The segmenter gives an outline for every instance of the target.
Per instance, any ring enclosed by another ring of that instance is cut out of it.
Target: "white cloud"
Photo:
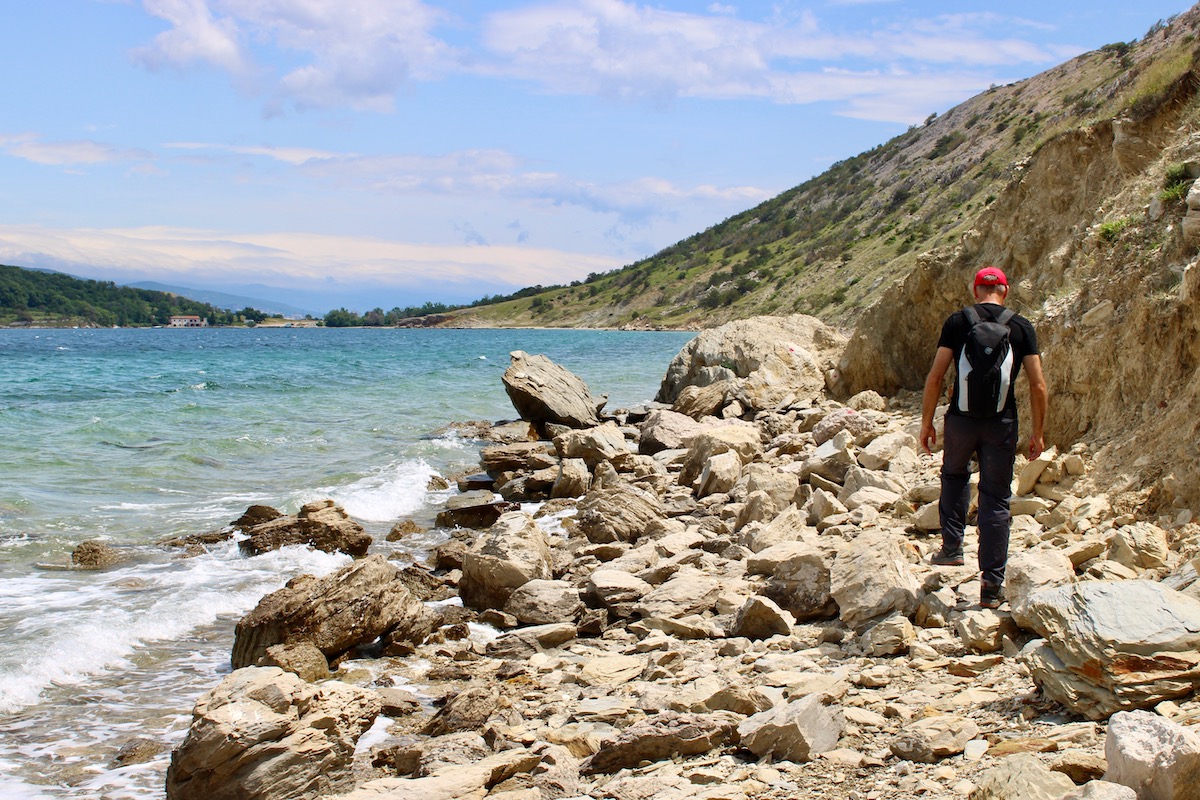
[[[456,47],[437,35],[441,27],[470,32],[469,23],[417,0],[142,0],[148,12],[169,22],[171,27],[135,55],[147,66],[209,64],[246,80],[271,74],[271,89],[265,89],[269,110],[347,107],[362,110],[389,111],[405,82],[432,80],[455,74],[526,81],[553,93],[606,96],[666,103],[677,97],[718,99],[756,98],[779,103],[806,102],[795,84],[819,79],[830,67],[880,72],[933,73],[952,65],[957,69],[995,70],[1020,65],[1056,63],[1078,50],[1067,45],[1044,46],[1012,32],[1047,26],[995,13],[960,13],[896,21],[868,29],[829,30],[811,10],[787,16],[775,6],[761,20],[741,18],[738,7],[715,1],[698,13],[673,11],[625,0],[554,0],[497,11],[479,20],[479,47],[473,51]],[[861,86],[848,95],[820,95],[821,99],[844,103],[851,112],[865,103],[899,110],[891,121],[906,121],[933,105],[932,98],[920,98],[909,108],[889,101],[882,86],[871,95]],[[1006,76],[980,72],[965,81],[974,87],[1008,80]]]
[[[222,151],[240,155],[259,156],[297,166],[309,162],[343,157],[338,153],[307,148],[292,147],[220,145],[192,142],[172,142],[162,146],[171,149],[194,151]]]
[[[147,12],[170,23],[172,27],[157,36],[150,45],[136,50],[132,54],[135,61],[150,68],[170,66],[184,67],[197,63],[207,64],[237,74],[246,72],[248,67],[239,39],[239,32],[233,18],[215,18],[206,0],[142,0]]]
[[[997,32],[1034,24],[993,14],[959,14],[912,20],[870,30],[826,31],[810,11],[796,17],[750,21],[730,16],[724,7],[705,15],[668,11],[618,0],[576,0],[528,6],[493,14],[487,19],[483,42],[497,59],[489,68],[498,76],[519,77],[554,93],[592,94],[666,101],[676,96],[717,99],[758,98],[779,103],[841,102],[850,115],[860,116],[864,106],[890,110],[885,120],[907,122],[942,104],[944,96],[913,96],[911,105],[894,102],[895,80],[870,81],[843,79],[849,68],[860,74],[905,75],[908,87],[955,84],[959,91],[949,93],[950,103],[998,79],[990,70],[1020,64],[1050,64],[1072,48],[1051,48]],[[947,64],[956,67],[953,76],[943,74]]]
[[[501,245],[482,246],[414,244],[370,238],[296,233],[260,233],[244,234],[184,228],[156,227],[109,229],[55,229],[38,226],[0,225],[0,262],[32,266],[52,266],[68,270],[73,265],[96,269],[125,282],[146,279],[165,281],[248,282],[290,285],[314,285],[333,279],[342,284],[366,284],[413,289],[449,283],[468,288],[480,283],[520,286],[557,284],[622,265],[609,257],[555,250]]]
[[[0,135],[0,149],[9,155],[39,164],[58,166],[69,166],[144,161],[153,158],[147,151],[118,148],[112,145],[92,140],[58,141],[45,141],[37,134]]]
[[[624,224],[643,224],[658,217],[670,216],[670,207],[687,201],[750,204],[770,198],[778,189],[748,186],[719,187],[709,184],[683,186],[654,176],[603,184],[584,181],[561,174],[528,169],[522,159],[506,151],[497,149],[462,150],[434,156],[403,155],[371,156],[306,149],[263,146],[237,146],[192,142],[171,144],[167,147],[195,152],[228,153],[266,158],[300,167],[301,175],[327,182],[339,188],[387,194],[456,196],[474,198],[490,196],[512,201],[575,207],[594,212],[615,214]]]
[[[173,27],[157,36],[152,44],[134,52],[135,61],[151,67],[169,65],[183,67],[199,62],[220,68],[239,78],[255,77],[274,85],[269,91],[274,108],[290,102],[300,109],[348,106],[360,110],[390,111],[397,91],[410,77],[428,79],[442,73],[454,56],[452,48],[431,34],[434,26],[445,20],[443,13],[416,0],[166,0],[142,0],[148,12],[167,21]]]

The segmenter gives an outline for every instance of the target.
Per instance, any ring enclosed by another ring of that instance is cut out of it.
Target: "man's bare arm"
[[[946,347],[939,347],[937,351],[931,368],[925,383],[922,402],[921,444],[926,453],[932,453],[932,446],[936,444],[936,432],[933,425],[933,420],[937,405],[940,398],[944,377],[953,359],[953,350]]]
[[[1044,425],[1048,402],[1048,390],[1039,355],[1028,355],[1023,358],[1022,365],[1026,372],[1030,391],[1031,424],[1032,428],[1029,445],[1029,456],[1031,460],[1037,458],[1044,449]]]

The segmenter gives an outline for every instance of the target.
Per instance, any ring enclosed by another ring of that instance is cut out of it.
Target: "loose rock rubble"
[[[234,796],[219,780],[240,781],[240,797],[598,799],[968,798],[1194,797],[1200,782],[1200,703],[1193,693],[1200,682],[1200,527],[1139,517],[1136,497],[1106,493],[1088,484],[1089,448],[1081,445],[1018,463],[1007,606],[982,610],[970,529],[967,567],[934,567],[939,458],[918,455],[916,398],[854,397],[842,405],[814,388],[811,377],[831,371],[827,332],[792,323],[810,337],[735,370],[704,364],[673,366],[668,382],[674,403],[588,416],[603,404],[557,366],[514,353],[519,403],[544,439],[486,446],[480,459],[493,485],[461,496],[441,523],[459,525],[417,578],[371,556],[323,579],[301,578],[266,599],[240,623],[232,675],[198,703],[191,733],[174,754],[167,788],[171,798]],[[307,690],[354,699],[353,711],[312,712],[291,661],[311,667],[314,652],[334,671]],[[329,779],[287,778],[297,759],[279,755],[318,746]],[[552,393],[573,386],[570,406],[537,395],[539,385]],[[739,331],[725,331],[699,350],[733,346]],[[782,391],[779,375],[802,375],[798,389]],[[342,742],[367,726],[376,721],[352,752]],[[452,591],[462,602],[421,603]],[[230,709],[240,703],[266,705],[267,712]]]

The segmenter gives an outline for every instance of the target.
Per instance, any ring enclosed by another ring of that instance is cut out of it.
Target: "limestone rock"
[[[785,317],[758,317],[736,321],[702,332],[684,347],[669,365],[656,399],[668,403],[674,402],[684,387],[750,378],[747,388],[739,399],[749,408],[768,409],[789,401],[797,405],[809,405],[824,392],[826,365],[835,363],[846,340],[833,329],[814,318],[800,315]]]
[[[1200,734],[1155,714],[1141,711],[1115,713],[1109,721],[1104,751],[1109,769],[1104,779],[1133,788],[1142,800],[1190,800],[1200,797]]]
[[[1132,789],[1123,785],[1102,780],[1091,780],[1067,793],[1061,796],[1060,800],[1138,800],[1138,794]]]
[[[859,630],[863,629],[874,619],[895,612],[910,617],[918,606],[919,584],[913,575],[897,538],[887,533],[864,533],[842,546],[834,560],[830,573],[831,595],[838,605],[840,617],[846,625]]]
[[[312,685],[276,667],[249,667],[234,671],[197,701],[188,733],[173,753],[166,781],[166,795],[169,800],[299,800],[352,788],[352,760],[357,739],[370,727],[380,710],[375,693],[332,680]]]
[[[520,350],[510,353],[511,364],[502,377],[506,391],[522,419],[538,423],[555,423],[574,428],[588,428],[599,424],[598,412],[607,399],[593,396],[584,381],[543,355],[530,355]]]
[[[898,758],[926,763],[935,763],[942,759],[962,753],[967,743],[979,734],[978,726],[970,719],[949,715],[921,719],[906,725],[902,733],[891,742],[890,749]]]
[[[731,393],[737,388],[731,380],[722,380],[702,386],[692,385],[683,388],[671,406],[673,412],[698,420],[717,416],[729,403]]]
[[[614,655],[594,658],[585,663],[578,676],[578,681],[584,686],[611,686],[625,683],[641,675],[646,666],[645,660],[634,656],[622,655]]]
[[[328,661],[324,653],[310,642],[303,641],[290,644],[281,644],[268,647],[265,656],[259,660],[263,666],[277,666],[300,677],[309,682],[327,679],[330,675]]]
[[[1035,682],[1047,696],[1092,719],[1102,719],[1118,711],[1152,706],[1163,700],[1187,694],[1200,684],[1200,601],[1151,581],[1132,580],[1124,581],[1090,581],[1044,590],[1032,596],[1026,609],[1032,629],[1046,638],[1030,642],[1021,654]]]
[[[753,526],[742,532],[741,543],[757,554],[777,544],[804,541],[814,542],[818,533],[807,524],[808,514],[794,504],[786,508],[764,526],[760,527]]]
[[[757,427],[751,425],[739,424],[705,430],[694,438],[689,447],[688,457],[679,476],[679,485],[691,488],[714,456],[731,451],[737,454],[741,465],[745,465],[762,455],[762,445]]]
[[[495,524],[476,541],[463,557],[463,573],[459,588],[464,604],[475,609],[502,608],[514,590],[530,580],[552,578],[552,557],[544,534],[532,518],[522,511],[504,513]]]
[[[352,792],[337,796],[336,800],[462,800],[481,797],[491,788],[516,776],[528,774],[542,762],[541,756],[522,747],[518,747],[497,753],[474,763],[445,765],[428,776],[417,778],[381,778],[365,782]]]
[[[429,635],[436,616],[405,587],[396,568],[379,554],[352,563],[321,579],[305,575],[292,580],[283,588],[264,597],[255,608],[237,623],[231,660],[234,670],[257,663],[272,645],[310,642],[328,657],[334,657],[359,644],[368,644],[385,635],[393,639],[419,643]]]
[[[562,458],[576,458],[581,459],[590,466],[594,466],[602,461],[609,461],[630,451],[624,435],[618,426],[613,422],[607,422],[601,425],[581,430],[569,431],[556,438],[556,445]]]
[[[815,442],[818,446],[832,439],[837,434],[843,431],[849,432],[853,440],[861,436],[865,436],[873,432],[876,424],[867,416],[851,408],[842,408],[831,412],[814,427],[812,432]]]
[[[656,587],[642,597],[635,607],[634,611],[644,618],[676,619],[711,610],[715,605],[721,591],[720,581],[695,571],[679,573],[661,585]]]
[[[584,496],[591,487],[592,476],[587,467],[586,463],[583,459],[567,458],[562,460],[559,466],[559,470],[551,491],[551,498],[570,498]]]
[[[109,769],[117,769],[122,767],[145,763],[153,759],[168,748],[163,743],[144,737],[132,737],[124,742],[108,765]]]
[[[489,747],[483,737],[468,727],[460,732],[434,735],[413,747],[404,755],[403,760],[407,762],[416,758],[416,767],[409,773],[416,777],[424,777],[432,775],[450,766],[464,766],[492,755],[494,751]],[[447,707],[460,698],[463,694],[459,694],[448,703]],[[486,714],[481,718],[486,720]]]
[[[524,584],[513,591],[504,607],[505,612],[514,616],[522,623],[536,625],[576,621],[585,610],[577,589],[567,581],[535,579]]]
[[[1019,554],[1008,562],[1006,573],[1005,595],[1009,603],[1013,619],[1020,627],[1028,629],[1032,622],[1026,615],[1026,609],[1031,597],[1040,590],[1071,582],[1075,576],[1073,564],[1067,556],[1056,550],[1029,550]]]
[[[737,728],[742,746],[761,758],[767,756],[799,762],[808,761],[835,747],[845,725],[845,718],[841,708],[823,693],[813,693],[794,701],[782,704],[749,717],[742,721]]]
[[[630,485],[622,484],[611,488],[593,489],[579,501],[576,519],[580,530],[592,543],[629,542],[636,541],[650,525],[666,516],[663,506],[656,496],[642,489]]]
[[[1057,450],[1051,447],[1041,453],[1037,458],[1027,462],[1018,470],[1016,479],[1017,483],[1015,494],[1021,496],[1029,494],[1037,484],[1042,474],[1050,464],[1054,462],[1057,457]]]
[[[998,651],[1002,644],[1005,617],[990,609],[968,610],[954,620],[955,628],[965,646],[975,652],[990,653]]]
[[[533,471],[553,467],[557,464],[558,459],[551,445],[542,441],[532,441],[485,447],[480,450],[481,465],[489,475],[497,475],[504,472],[519,471]]]
[[[728,493],[733,487],[740,476],[742,464],[741,460],[737,453],[729,451],[713,455],[704,465],[700,474],[695,481],[695,494],[699,499],[713,494]]]
[[[703,706],[712,711],[725,710],[745,716],[750,716],[768,709],[773,705],[769,697],[760,690],[741,684],[733,684],[724,687],[713,694],[703,701]]]
[[[239,548],[243,553],[253,556],[289,545],[305,544],[326,552],[343,552],[358,558],[365,556],[372,539],[359,524],[350,519],[344,510],[330,499],[304,505],[296,516],[282,515],[253,524],[243,524],[249,515],[245,515],[234,524],[250,537],[240,541]]]
[[[1169,552],[1166,531],[1143,521],[1120,527],[1114,534],[1109,545],[1109,558],[1133,569],[1153,569],[1166,565]]]
[[[494,524],[501,514],[510,511],[519,510],[519,504],[499,499],[493,492],[485,490],[474,490],[450,497],[446,502],[446,507],[436,516],[436,524],[440,527],[452,528],[459,527],[478,529],[487,528]]]
[[[686,447],[688,441],[706,427],[689,416],[669,410],[655,409],[650,412],[639,428],[638,448],[640,453],[653,454],[668,450],[681,449]]]
[[[856,394],[846,401],[846,405],[855,410],[861,411],[866,410],[881,411],[885,411],[887,407],[886,400],[877,392],[873,390],[865,390]]]
[[[971,800],[1057,800],[1076,787],[1066,775],[1049,770],[1035,756],[1028,754],[1016,754],[1000,760],[997,766],[991,768],[981,775],[976,789],[971,795]]]
[[[867,469],[887,469],[894,459],[900,455],[906,448],[913,451],[917,449],[917,440],[913,438],[912,434],[901,431],[896,431],[892,433],[886,433],[874,439],[858,453],[858,463]]]
[[[609,569],[597,569],[588,578],[586,592],[617,617],[626,617],[630,616],[636,603],[654,588],[651,584],[623,570]]]
[[[863,635],[863,644],[867,653],[875,658],[906,653],[916,639],[914,628],[908,618],[899,614],[892,614],[869,628]]]
[[[688,756],[706,753],[730,740],[736,728],[736,716],[727,713],[693,714],[664,711],[625,729],[616,740],[610,743],[584,763],[582,770],[585,774],[610,773],[629,767],[633,767],[644,761],[660,761],[680,756]]]
[[[952,614],[956,609],[958,601],[955,591],[949,587],[943,587],[935,591],[924,594],[921,600],[914,618],[917,623],[926,628],[938,628],[945,627],[949,624]]]
[[[788,635],[796,621],[791,614],[766,597],[754,596],[747,599],[738,611],[731,631],[732,635],[755,639],[765,639],[775,635]]]
[[[493,689],[482,687],[472,687],[456,694],[442,707],[422,730],[423,735],[436,736],[480,729],[499,705],[499,698]]]

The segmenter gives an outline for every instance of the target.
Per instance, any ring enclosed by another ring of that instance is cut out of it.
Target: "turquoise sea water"
[[[113,768],[109,763],[123,742],[139,735],[170,747],[184,735],[194,699],[227,672],[233,625],[265,595],[299,573],[326,574],[347,559],[295,548],[244,559],[230,543],[188,559],[158,545],[163,538],[221,528],[257,502],[294,512],[304,502],[331,496],[375,536],[379,553],[412,546],[416,558],[440,533],[401,546],[382,542],[395,520],[409,517],[427,526],[449,493],[426,490],[432,474],[451,475],[477,467],[478,443],[436,431],[452,421],[515,417],[500,379],[513,349],[545,354],[585,379],[593,392],[610,394],[609,409],[652,399],[667,365],[692,334],[601,331],[236,329],[220,330],[0,330],[0,660],[0,798],[160,798],[168,753],[140,765]],[[101,572],[61,571],[38,565],[66,563],[79,541],[102,538],[129,558],[120,567]]]

